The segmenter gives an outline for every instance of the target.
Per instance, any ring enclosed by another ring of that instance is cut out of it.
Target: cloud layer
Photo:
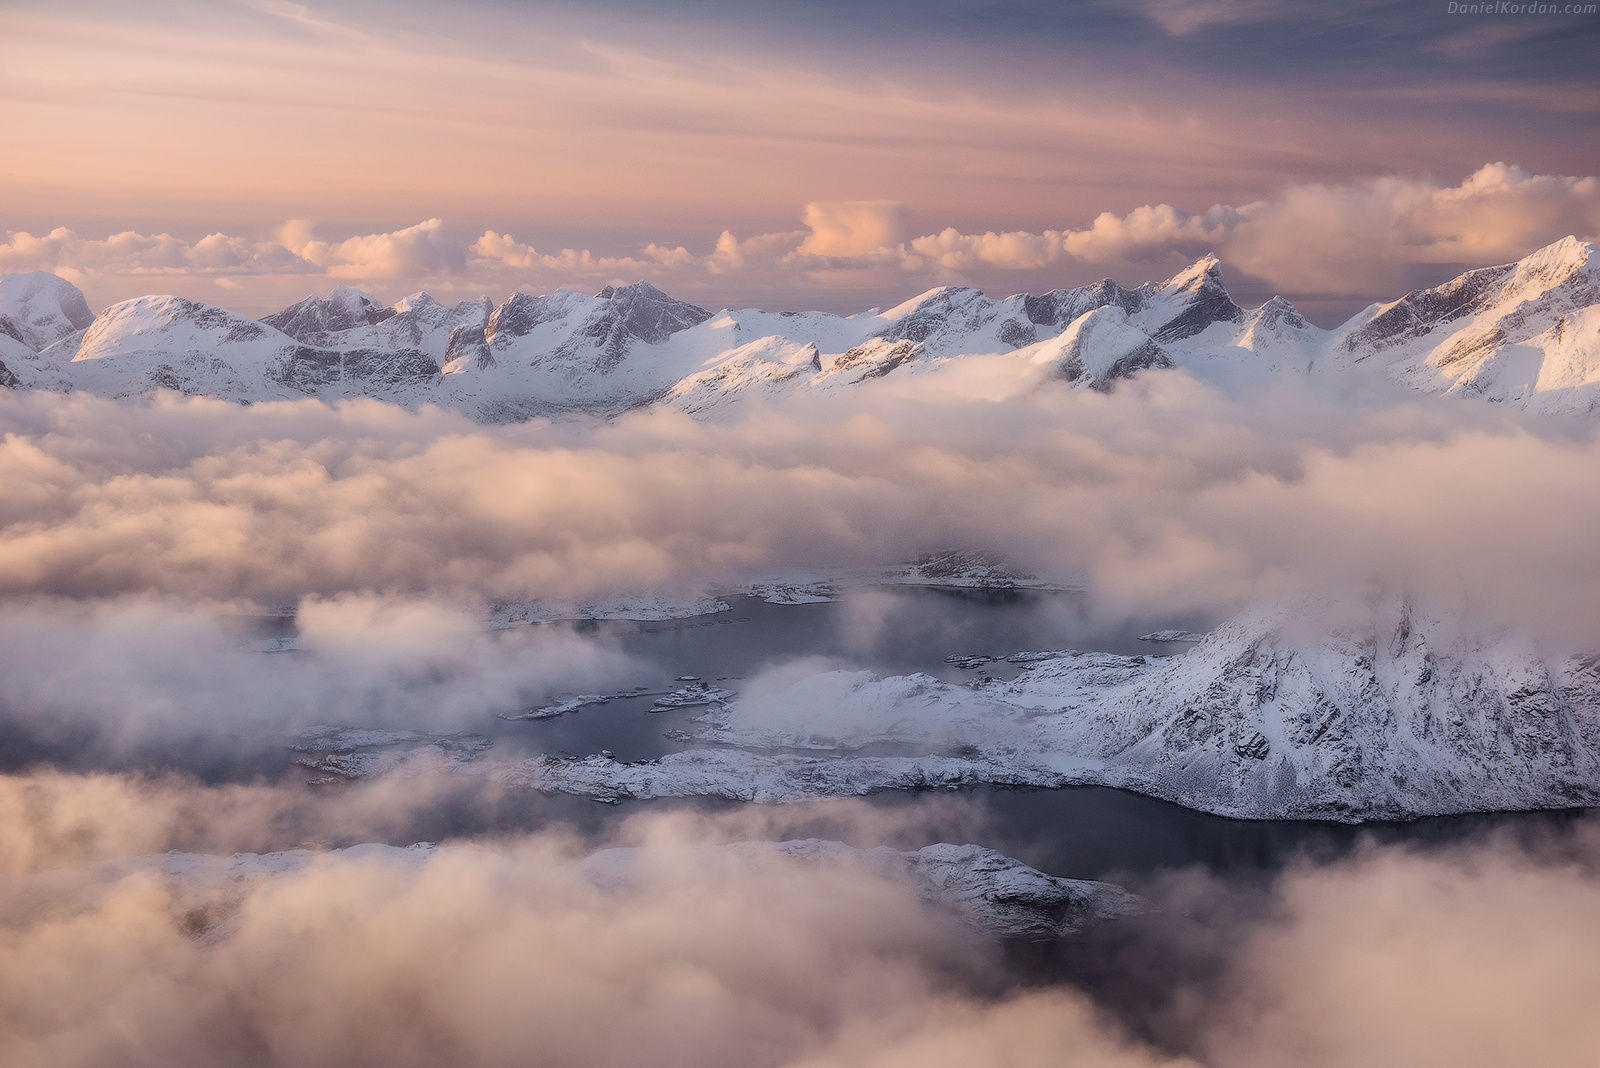
[[[604,253],[585,248],[541,248],[493,228],[475,237],[455,234],[437,217],[391,232],[325,239],[308,220],[291,220],[269,241],[216,233],[190,243],[168,234],[126,232],[95,240],[61,227],[43,235],[10,231],[0,243],[0,271],[49,270],[83,283],[95,294],[138,295],[154,284],[180,288],[251,279],[253,289],[297,295],[333,279],[361,281],[394,294],[427,286],[446,293],[604,285],[643,277],[692,298],[715,303],[792,297],[798,290],[842,288],[901,297],[913,286],[932,281],[975,281],[1005,290],[1051,271],[1059,278],[1111,272],[1133,282],[1156,276],[1214,249],[1238,275],[1277,290],[1323,299],[1392,296],[1447,266],[1504,263],[1568,233],[1589,239],[1600,234],[1600,178],[1534,174],[1514,165],[1494,162],[1453,186],[1398,176],[1353,183],[1291,185],[1266,199],[1189,211],[1163,203],[1098,216],[1082,228],[972,232],[952,228],[908,237],[906,205],[888,201],[814,202],[805,206],[801,228],[744,236],[726,231],[705,251],[658,241],[628,252]]]
[[[1179,372],[1136,380],[1111,395],[1052,391],[1006,400],[939,394],[890,378],[850,400],[757,411],[731,425],[706,425],[668,411],[641,412],[604,425],[580,422],[484,427],[430,408],[413,414],[374,401],[332,406],[310,401],[247,407],[184,397],[125,404],[79,395],[11,393],[0,398],[0,590],[9,597],[146,595],[281,602],[362,592],[456,600],[533,597],[569,601],[640,592],[687,593],[796,568],[882,566],[945,546],[987,549],[1056,581],[1083,580],[1108,610],[1225,612],[1260,597],[1311,587],[1359,588],[1368,582],[1477,601],[1512,618],[1536,620],[1580,644],[1600,641],[1600,592],[1589,554],[1600,505],[1592,475],[1600,450],[1594,429],[1533,422],[1483,405],[1434,401],[1354,383],[1346,396],[1280,378],[1230,397]]]
[[[757,847],[718,849],[750,832],[738,818],[636,815],[599,844],[626,844],[633,852],[592,860],[595,846],[558,829],[488,841],[457,840],[427,855],[365,850],[300,857],[275,874],[234,876],[226,864],[131,861],[138,851],[172,840],[143,830],[178,806],[212,838],[248,843],[273,809],[218,805],[218,790],[172,779],[155,789],[125,779],[40,775],[0,777],[0,796],[15,802],[0,838],[10,877],[0,886],[0,1054],[8,1064],[90,1064],[129,1059],[242,1063],[509,1063],[841,1065],[1050,1065],[1070,1056],[1108,1066],[1464,1061],[1580,1063],[1600,1038],[1590,1007],[1600,992],[1600,841],[1592,821],[1521,841],[1497,834],[1438,848],[1360,847],[1344,858],[1296,864],[1264,885],[1173,872],[1140,886],[1157,907],[1130,926],[1056,949],[1061,955],[1104,954],[1089,971],[1135,978],[1160,963],[1160,978],[1132,1002],[1095,982],[1011,985],[995,947],[894,878],[847,857],[816,864]],[[837,814],[860,833],[880,818],[849,802]],[[177,881],[160,874],[161,863],[192,873]]]

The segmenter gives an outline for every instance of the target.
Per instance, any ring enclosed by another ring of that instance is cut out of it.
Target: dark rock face
[[[0,388],[15,388],[19,386],[20,382],[16,375],[7,368],[4,363],[0,363]]]
[[[700,307],[674,299],[648,283],[641,281],[621,287],[606,286],[597,296],[610,302],[608,311],[628,336],[653,344],[659,344],[678,331],[697,325],[711,318],[712,313]]]
[[[448,364],[466,357],[466,366],[479,370],[485,370],[493,366],[495,361],[487,340],[484,327],[457,326],[452,332],[447,343],[444,362]]]
[[[1123,288],[1110,279],[1103,279],[1088,286],[1052,291],[1042,295],[1027,295],[1023,297],[1024,309],[1030,321],[1036,325],[1060,328],[1087,312],[1101,307],[1116,306],[1131,314],[1139,310],[1142,301],[1138,293]]]
[[[1347,351],[1376,350],[1420,335],[1443,323],[1480,309],[1487,294],[1515,269],[1513,264],[1470,271],[1441,286],[1426,290],[1413,291],[1346,337],[1344,343]]]
[[[838,356],[831,367],[832,372],[859,371],[855,381],[864,381],[884,376],[917,357],[922,351],[922,344],[908,340],[902,340],[890,345],[870,342],[853,348]]]
[[[289,307],[265,317],[260,321],[301,341],[314,343],[326,339],[322,336],[364,325],[373,325],[394,316],[394,309],[382,306],[372,296],[340,286],[326,299],[309,297]]]
[[[1270,754],[1270,742],[1264,735],[1257,731],[1246,740],[1234,744],[1234,751],[1238,755],[1258,760],[1264,760]]]
[[[0,333],[10,337],[22,344],[27,345],[22,326],[8,316],[0,315]]]
[[[426,354],[410,350],[397,352],[369,349],[335,350],[302,345],[292,350],[281,364],[270,373],[272,380],[309,395],[346,383],[358,389],[367,390],[405,385],[433,378],[439,374],[439,367]]]
[[[998,333],[999,340],[1013,348],[1019,348],[1035,343],[1038,339],[1035,329],[1032,325],[1025,326],[1015,319],[1007,319],[1001,326]]]
[[[516,292],[493,312],[485,331],[486,340],[493,341],[502,338],[510,339],[525,336],[538,326],[560,317],[551,298],[535,296],[524,292]]]
[[[1163,324],[1153,336],[1157,342],[1169,342],[1194,336],[1216,322],[1239,322],[1243,317],[1243,312],[1223,289],[1222,291],[1203,291],[1180,313]]]

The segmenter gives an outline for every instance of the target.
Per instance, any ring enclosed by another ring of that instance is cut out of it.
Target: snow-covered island
[[[1014,678],[960,686],[925,675],[883,676],[864,671],[832,671],[802,678],[780,693],[723,702],[695,722],[692,747],[638,764],[602,756],[513,762],[494,771],[508,783],[611,800],[705,795],[766,802],[900,790],[949,789],[983,784],[1041,787],[1096,785],[1123,788],[1225,816],[1356,821],[1482,811],[1574,807],[1600,802],[1600,663],[1589,657],[1549,661],[1531,647],[1501,634],[1466,640],[1443,619],[1391,598],[1364,620],[1341,621],[1305,603],[1248,613],[1221,626],[1191,650],[1171,658],[1068,652],[1033,660]]]

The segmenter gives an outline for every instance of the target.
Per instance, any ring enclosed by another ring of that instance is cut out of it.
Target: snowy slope
[[[448,307],[425,292],[415,293],[388,307],[381,306],[375,297],[345,285],[335,288],[326,299],[309,298],[261,320],[300,341],[319,347],[346,349],[407,350],[423,352],[442,365],[451,358],[447,354],[449,339],[459,329],[484,330],[495,307],[489,298],[481,297]]]
[[[1116,380],[1129,377],[1142,370],[1173,367],[1172,357],[1147,334],[1133,323],[1122,307],[1111,305],[1087,312],[1073,321],[1056,337],[1023,350],[1032,362],[1047,369],[1051,375],[1072,383],[1102,390],[1109,389]]]
[[[68,281],[48,272],[37,271],[28,273],[0,275],[0,335],[15,340],[38,352],[69,335],[88,326],[93,317],[81,292]]]
[[[1566,237],[1517,263],[1471,271],[1448,283],[1367,309],[1333,332],[1313,327],[1281,296],[1246,310],[1229,296],[1216,257],[1207,256],[1162,282],[1126,289],[1109,280],[1077,288],[995,299],[969,287],[939,286],[891,308],[848,316],[739,309],[713,313],[640,282],[587,295],[561,289],[543,296],[518,291],[496,307],[487,297],[447,306],[420,292],[389,307],[349,286],[293,305],[257,324],[211,307],[162,297],[123,302],[88,324],[77,290],[50,275],[4,276],[0,338],[31,348],[28,338],[52,337],[48,359],[33,362],[13,347],[0,360],[21,385],[49,389],[81,388],[121,396],[171,389],[243,400],[285,395],[374,396],[409,405],[436,403],[490,422],[577,410],[608,414],[659,401],[708,418],[797,394],[837,395],[876,383],[946,379],[970,393],[974,367],[994,381],[985,393],[1003,396],[1066,383],[1108,390],[1125,377],[1175,365],[1222,384],[1280,372],[1331,378],[1368,368],[1420,391],[1474,396],[1540,412],[1585,414],[1600,410],[1600,262],[1594,245]],[[105,361],[94,371],[67,366],[89,358]],[[79,323],[91,328],[82,345],[73,337]]]
[[[529,760],[512,778],[535,788],[613,798],[706,795],[766,801],[986,783],[1029,786],[1102,785],[1131,789],[1206,811],[1235,817],[1367,820],[1493,810],[1567,807],[1600,802],[1600,659],[1551,661],[1509,636],[1473,634],[1401,600],[1389,599],[1361,613],[1322,603],[1289,604],[1236,617],[1189,651],[1168,659],[1076,652],[1024,659],[1031,665],[1013,680],[958,687],[926,675],[880,677],[865,671],[814,674],[752,702],[739,699],[700,718],[695,747],[640,765],[601,757]]]
[[[123,302],[102,311],[81,334],[68,336],[45,350],[22,377],[46,388],[60,388],[52,380],[64,381],[66,387],[115,397],[141,395],[161,388],[246,402],[298,396],[372,396],[407,400],[408,391],[433,385],[439,370],[427,357],[414,351],[336,350],[305,345],[267,325],[215,307],[170,296],[150,296]]]
[[[1327,359],[1334,366],[1378,365],[1394,380],[1425,391],[1472,395],[1544,412],[1582,414],[1600,410],[1600,378],[1595,361],[1597,320],[1592,310],[1600,303],[1600,256],[1594,244],[1568,236],[1515,263],[1471,271],[1439,287],[1410,293],[1394,302],[1369,308],[1338,330]]]
[[[714,358],[710,366],[686,376],[673,385],[665,398],[668,403],[691,414],[702,415],[747,399],[776,400],[790,392],[798,380],[808,380],[821,372],[821,359],[816,343],[801,343],[778,337],[764,337],[740,346]]]

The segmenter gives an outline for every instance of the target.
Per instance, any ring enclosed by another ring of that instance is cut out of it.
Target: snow
[[[306,729],[289,748],[297,754],[294,763],[319,774],[314,783],[322,784],[377,776],[421,760],[448,765],[460,765],[472,761],[494,744],[488,738],[468,732],[443,732],[330,725],[319,725]]]
[[[94,318],[80,290],[68,281],[48,272],[36,271],[18,274],[0,274],[0,336],[10,337],[36,352],[88,326]]]
[[[794,605],[835,602],[838,598],[838,588],[829,582],[822,580],[765,581],[752,584],[745,592],[769,604]]]
[[[765,803],[892,790],[954,789],[980,784],[1049,787],[1096,785],[1128,789],[1227,817],[1356,821],[1484,811],[1573,807],[1600,802],[1600,667],[1592,660],[1551,660],[1508,635],[1467,633],[1442,614],[1390,598],[1360,612],[1325,602],[1292,602],[1235,617],[1183,654],[1165,658],[1069,652],[1030,662],[1014,679],[954,685],[927,675],[881,676],[865,671],[830,671],[803,677],[772,694],[724,701],[694,721],[693,747],[640,764],[602,756],[522,761],[497,771],[508,784],[610,799],[709,796]]]
[[[1139,640],[1154,643],[1193,643],[1202,641],[1205,636],[1199,633],[1178,629],[1160,629],[1140,636]]]
[[[1600,408],[1599,320],[1591,312],[1600,302],[1600,259],[1595,245],[1568,236],[1515,263],[1471,271],[1439,287],[1411,293],[1397,301],[1371,307],[1336,331],[1326,360],[1333,369],[1375,364],[1394,380],[1426,392],[1462,394],[1551,414],[1588,414]]]
[[[1056,337],[1021,350],[1033,363],[1048,368],[1052,374],[1072,383],[1105,390],[1117,379],[1130,377],[1135,371],[1173,366],[1172,357],[1146,333],[1134,325],[1121,307],[1108,306],[1089,311],[1074,320]]]
[[[1165,281],[1128,290],[1108,280],[1077,288],[994,299],[970,287],[940,286],[889,309],[847,316],[740,309],[712,313],[640,282],[587,296],[562,288],[543,296],[518,292],[498,305],[485,296],[449,307],[421,292],[387,307],[348,286],[298,303],[258,323],[213,307],[168,297],[145,297],[115,305],[93,319],[70,283],[42,274],[0,276],[0,362],[25,387],[133,396],[165,388],[243,401],[300,396],[371,396],[409,406],[437,404],[490,423],[579,410],[606,415],[655,402],[707,419],[728,418],[744,406],[807,393],[826,396],[902,381],[997,399],[1068,382],[1108,390],[1123,378],[1175,365],[1219,382],[1281,372],[1330,378],[1366,367],[1423,392],[1459,394],[1552,414],[1600,412],[1600,259],[1593,244],[1567,237],[1514,263],[1470,271],[1449,283],[1369,307],[1332,332],[1313,327],[1281,296],[1249,311],[1232,302],[1215,256],[1207,256]]]

